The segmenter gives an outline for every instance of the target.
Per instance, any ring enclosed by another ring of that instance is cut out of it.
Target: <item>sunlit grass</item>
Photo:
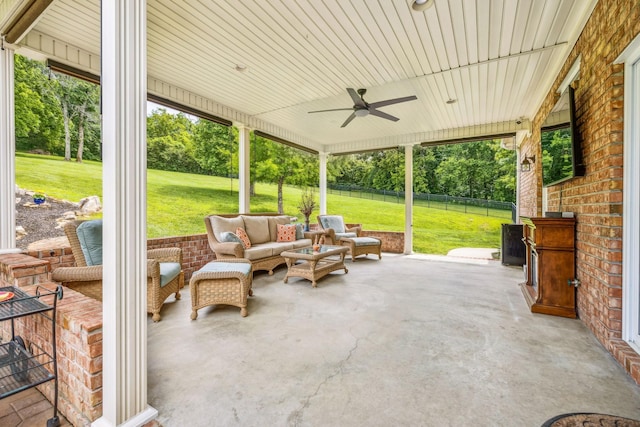
[[[147,185],[148,237],[157,237],[206,233],[203,218],[207,215],[218,213],[235,213],[238,209],[238,181],[227,178],[153,170],[149,170]],[[414,206],[413,224],[414,238],[414,251],[423,253],[445,254],[452,249],[462,247],[500,247],[500,223],[508,222],[503,219],[466,213]],[[42,192],[51,197],[77,202],[82,198],[96,194],[102,199],[102,163],[87,161],[80,164],[73,161],[65,162],[62,158],[19,153],[16,158],[16,182],[22,188]],[[329,194],[327,201],[327,212],[343,215],[347,223],[363,223],[363,229],[404,232],[404,204]],[[275,185],[259,183],[255,185],[256,196],[251,198],[251,212],[277,212],[277,189]],[[302,189],[286,186],[283,190],[284,213],[304,219],[297,209]]]

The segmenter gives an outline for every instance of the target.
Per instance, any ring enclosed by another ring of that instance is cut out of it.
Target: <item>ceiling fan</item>
[[[352,111],[352,113],[341,126],[342,128],[346,126],[356,117],[364,117],[370,114],[379,117],[396,122],[400,119],[377,109],[386,106],[414,100],[416,100],[417,96],[410,96],[369,103],[366,102],[363,97],[366,93],[366,89],[358,89],[357,92],[352,88],[346,88],[347,91],[351,97],[354,103],[353,107],[349,108],[344,108],[323,110],[311,111],[307,113],[314,113],[336,111]]]

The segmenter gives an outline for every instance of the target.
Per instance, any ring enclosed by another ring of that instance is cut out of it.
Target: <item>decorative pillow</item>
[[[236,229],[236,233],[235,233],[237,236],[241,241],[245,249],[247,249],[251,248],[251,242],[247,234],[244,229],[240,227]]]
[[[242,241],[235,233],[231,232],[222,232],[221,235],[221,242],[230,242],[239,243],[243,245],[244,248],[244,244]]]
[[[304,225],[302,224],[295,224],[296,230],[296,240],[299,240],[304,239]]]
[[[277,237],[276,242],[291,242],[296,240],[296,226],[293,224],[284,225],[280,224],[277,224]]]

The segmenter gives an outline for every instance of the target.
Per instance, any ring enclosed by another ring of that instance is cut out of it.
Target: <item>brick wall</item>
[[[404,253],[404,233],[399,232],[377,231],[367,230],[363,230],[361,235],[365,237],[374,237],[380,239],[382,243],[381,248],[382,252],[397,253]]]
[[[163,238],[149,239],[147,242],[147,250],[162,248],[173,247],[181,247],[183,256],[183,269],[185,276],[185,284],[188,284],[191,275],[207,263],[215,259],[215,255],[209,246],[206,233],[197,235],[181,236]]]
[[[12,286],[20,287],[40,283],[49,282],[50,264],[45,260],[36,259],[30,256],[20,253],[6,254],[0,255],[0,281]]]
[[[73,426],[87,426],[102,415],[102,308],[99,302],[65,287],[63,299],[58,301],[56,317],[56,335],[59,382],[58,390],[59,394],[58,409]],[[41,315],[33,315],[15,319],[15,334],[22,337],[28,347],[32,342],[48,353],[52,354],[52,337],[51,320]],[[54,381],[49,381],[37,387],[52,403],[54,398]],[[53,283],[42,283],[40,284],[21,287],[28,293],[34,296],[36,286],[42,286],[53,291],[57,285]],[[0,331],[3,341],[11,339],[10,322],[0,322]],[[52,304],[52,297],[42,297],[46,303]]]
[[[50,265],[50,272],[59,267],[69,267],[74,265],[74,258],[70,247],[68,246],[63,248],[54,248],[35,251],[25,251],[24,254],[42,260],[48,261]]]
[[[600,341],[618,360],[639,384],[640,382],[640,357],[621,340],[622,324],[622,213],[623,139],[623,65],[612,63],[640,31],[640,3],[627,0],[601,0],[596,6],[582,33],[532,123],[532,135],[521,145],[521,153],[541,159],[540,126],[557,100],[557,89],[575,60],[581,55],[580,77],[573,85],[575,90],[577,125],[583,141],[583,152],[586,169],[586,175],[548,188],[548,211],[574,211],[577,220],[576,237],[576,277],[582,282],[577,294],[578,315]],[[522,173],[520,207],[522,215],[541,216],[541,162],[535,162],[535,173]]]

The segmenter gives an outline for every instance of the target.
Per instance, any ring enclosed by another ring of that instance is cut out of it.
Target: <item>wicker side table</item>
[[[240,308],[242,317],[247,317],[247,297],[253,295],[252,288],[252,269],[250,261],[242,258],[234,259],[217,260],[209,263],[193,274],[189,282],[192,308],[191,319],[195,320],[199,309],[210,305],[219,304],[232,305]]]

